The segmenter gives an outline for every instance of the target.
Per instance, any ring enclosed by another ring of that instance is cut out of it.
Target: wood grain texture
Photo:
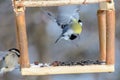
[[[99,40],[100,54],[100,59],[102,62],[106,62],[106,10],[98,10],[97,14],[98,18],[98,27],[99,31],[98,29],[99,33]]]
[[[25,0],[23,1],[16,1],[16,5],[19,6],[32,7],[46,6],[56,6],[69,5],[82,4],[87,4],[94,3],[105,2],[109,2],[112,0],[49,0],[51,1],[47,0],[48,1],[41,0],[43,1],[37,0]]]
[[[106,52],[107,56],[106,54],[106,60],[108,65],[114,64],[115,50],[115,10],[107,10],[106,13],[106,21],[107,19],[106,24],[107,24],[106,31]]]
[[[50,67],[40,67],[42,68],[36,67],[32,67],[32,66],[29,68],[22,68],[21,71],[22,75],[48,75],[63,74],[74,74],[87,73],[91,73],[106,72],[114,72],[114,65],[88,65],[84,66],[64,66]]]
[[[17,34],[16,32],[17,36],[17,45],[19,46],[20,52],[21,54],[19,55],[21,55],[20,60],[21,67],[29,67],[29,62],[28,49],[27,36],[26,30],[25,17],[25,13],[24,12],[20,12],[19,16],[17,12],[17,15],[15,16],[16,18],[16,30]]]
[[[111,9],[115,10],[114,1],[114,0],[109,1],[111,2],[103,2],[99,4],[100,11],[101,10],[107,10]]]

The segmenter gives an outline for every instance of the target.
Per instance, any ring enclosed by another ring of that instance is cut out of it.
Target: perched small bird
[[[15,48],[12,48],[7,51],[1,52],[0,53],[0,69],[1,67],[0,71],[1,73],[13,71],[16,67],[18,64],[19,59],[20,55],[20,51],[19,50]]]

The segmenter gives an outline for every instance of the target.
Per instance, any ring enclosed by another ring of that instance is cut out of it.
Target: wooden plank
[[[106,72],[114,72],[114,65],[87,65],[83,66],[64,66],[50,67],[40,67],[42,68],[38,67],[32,67],[32,66],[29,68],[22,68],[21,71],[22,75],[48,75],[63,74],[72,74],[87,73],[91,73]]]
[[[19,6],[32,7],[46,6],[56,6],[69,5],[82,4],[87,4],[94,3],[105,2],[109,2],[112,0],[49,0],[51,1],[47,0],[48,1],[41,0],[43,1],[39,0],[25,0],[23,1],[16,1],[16,5]],[[48,3],[49,3],[49,4],[48,5]]]
[[[105,62],[106,62],[106,10],[98,10],[97,14],[98,18],[98,23],[99,35],[99,39],[100,53],[100,61]]]

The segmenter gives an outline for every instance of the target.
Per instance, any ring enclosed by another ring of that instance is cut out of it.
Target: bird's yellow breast
[[[75,34],[80,34],[82,31],[82,27],[79,23],[75,23],[74,25],[73,23],[71,27]]]

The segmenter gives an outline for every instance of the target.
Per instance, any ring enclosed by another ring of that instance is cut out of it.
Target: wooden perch
[[[32,67],[32,66],[29,68],[22,68],[21,71],[22,75],[46,75],[61,74],[74,74],[87,73],[91,73],[106,72],[114,72],[114,65],[88,65],[84,66],[64,66],[50,67],[40,67],[42,68],[38,67]]]
[[[43,1],[39,0],[26,0],[22,1],[18,1],[14,2],[16,3],[16,6],[20,6],[31,7],[35,7],[48,6],[57,6],[68,5],[81,4],[85,4],[94,3],[105,2],[109,2],[112,0],[49,0],[51,1],[47,0],[48,1],[41,0]]]

